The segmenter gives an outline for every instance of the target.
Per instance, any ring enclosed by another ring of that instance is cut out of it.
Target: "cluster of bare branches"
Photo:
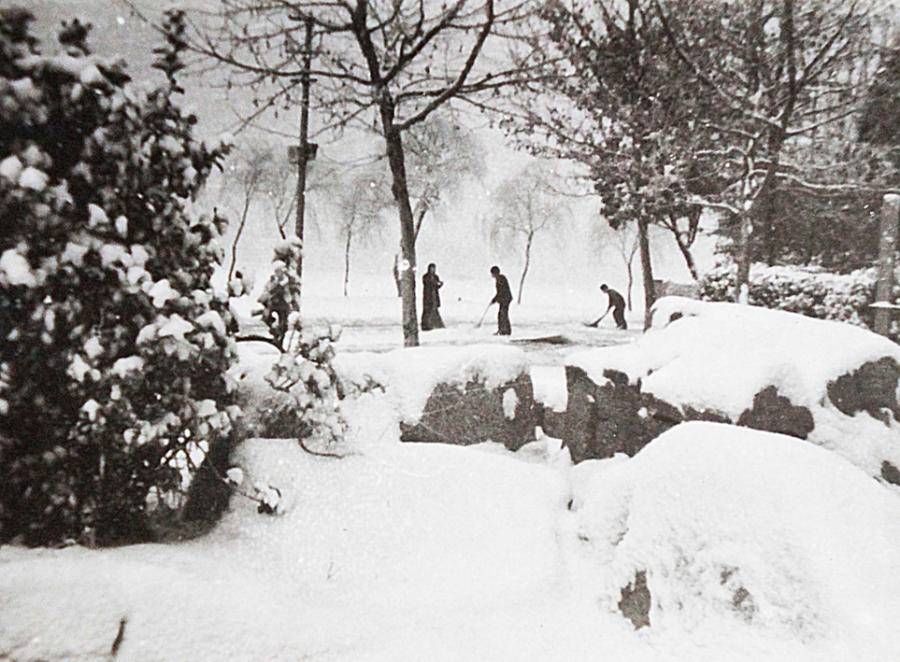
[[[255,92],[254,107],[243,120],[248,124],[256,122],[267,112],[292,108],[305,79],[312,78],[311,111],[319,120],[312,135],[339,132],[352,127],[378,131],[383,138],[391,176],[391,188],[400,219],[401,255],[399,266],[403,304],[403,329],[405,345],[418,345],[415,287],[416,254],[415,249],[416,223],[410,199],[404,134],[453,100],[485,100],[509,84],[540,74],[507,65],[505,57],[494,58],[489,51],[499,54],[507,31],[534,11],[534,3],[523,0],[495,5],[494,0],[461,0],[440,3],[421,0],[290,1],[286,0],[222,0],[220,9],[195,15],[191,46],[197,53],[229,67],[228,84]],[[307,29],[311,30],[312,54],[305,49]],[[308,70],[303,64],[305,55],[311,56]]]
[[[857,143],[855,126],[880,58],[871,43],[883,30],[868,4],[833,0],[752,0],[742,3],[684,0],[550,0],[520,37],[527,45],[545,41],[545,50],[524,49],[518,62],[546,71],[542,85],[525,83],[515,88],[501,124],[536,154],[581,162],[603,202],[602,215],[615,227],[632,222],[638,225],[646,304],[654,299],[647,226],[653,222],[671,232],[692,274],[697,276],[689,248],[698,234],[701,209],[715,209],[726,225],[737,229],[732,238],[738,267],[738,293],[747,280],[755,226],[769,224],[777,192],[830,197],[893,191],[893,185],[864,170],[873,152]]]
[[[518,249],[522,250],[523,264],[518,286],[517,303],[522,304],[524,283],[532,261],[532,249],[537,238],[562,224],[570,214],[570,210],[554,184],[557,174],[548,164],[538,163],[520,171],[502,182],[494,195],[495,211],[489,218],[489,230],[492,243],[507,251]]]

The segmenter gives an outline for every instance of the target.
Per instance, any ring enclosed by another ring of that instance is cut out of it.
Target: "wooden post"
[[[875,299],[876,303],[883,302],[890,304],[894,302],[892,296],[894,281],[895,255],[897,247],[898,223],[900,219],[900,194],[888,194],[884,196],[881,212],[880,235],[879,268]],[[883,308],[875,307],[874,331],[884,336],[889,335],[892,312],[891,308]]]

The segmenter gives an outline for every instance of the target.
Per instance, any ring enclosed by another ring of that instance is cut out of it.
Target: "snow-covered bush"
[[[301,292],[301,282],[299,276],[299,266],[302,260],[302,245],[299,238],[293,237],[280,243],[275,249],[272,273],[258,301],[264,307],[263,320],[270,332],[274,341],[279,347],[284,348],[284,341],[288,332],[291,314],[300,310]]]
[[[757,264],[751,270],[749,288],[749,302],[754,305],[784,310],[822,319],[842,321],[865,327],[870,324],[872,317],[868,306],[874,302],[876,275],[875,269],[858,270],[847,274],[837,274],[828,272],[816,267],[782,266],[768,266]],[[700,280],[701,298],[713,301],[734,301],[735,267],[729,263],[722,263],[708,271]],[[900,328],[895,327],[891,330],[893,339],[900,338]],[[895,286],[894,300],[900,299],[900,286]]]
[[[68,24],[61,35],[62,53],[44,56],[29,33],[30,13],[25,10],[0,11],[0,376],[0,542],[17,539],[33,545],[72,539],[103,543],[142,537],[149,503],[181,487],[209,442],[229,432],[237,415],[226,373],[235,356],[227,303],[214,294],[209,281],[222,253],[216,241],[224,221],[190,214],[190,203],[228,147],[202,143],[192,136],[196,117],[180,108],[175,97],[185,21],[178,11],[166,15],[167,42],[156,50],[156,67],[166,73],[167,83],[147,90],[131,84],[121,64],[89,53],[84,25]]]
[[[320,331],[304,327],[299,311],[301,287],[298,271],[302,248],[300,240],[292,237],[275,248],[274,270],[259,300],[263,307],[263,318],[270,331],[274,342],[282,351],[264,380],[272,389],[288,396],[268,400],[265,410],[259,413],[259,429],[252,431],[259,436],[280,438],[295,437],[304,445],[304,440],[314,438],[330,446],[344,437],[346,424],[339,407],[339,401],[343,396],[341,384],[332,364],[335,355],[333,344],[339,337],[339,329],[330,328]]]
[[[294,436],[301,440],[314,437],[329,444],[336,442],[343,438],[346,425],[339,409],[340,391],[339,381],[332,364],[334,353],[333,344],[339,336],[330,329],[320,332],[298,327],[293,331],[297,336],[291,350],[283,352],[266,377],[267,383],[275,390],[286,394],[290,397],[276,401],[260,415],[261,436],[281,437]]]

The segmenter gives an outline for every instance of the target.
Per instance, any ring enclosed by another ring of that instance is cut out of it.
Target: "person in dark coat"
[[[627,324],[624,315],[625,305],[625,301],[622,295],[615,290],[609,287],[605,284],[602,284],[600,289],[607,294],[609,302],[608,307],[602,316],[588,326],[598,327],[599,323],[612,308],[613,312],[613,318],[618,328],[623,330],[627,329]]]
[[[444,324],[439,313],[439,309],[441,304],[439,291],[443,284],[436,272],[436,265],[432,263],[428,265],[427,272],[423,277],[423,310],[422,314],[421,327],[423,331],[435,329],[444,328]]]
[[[496,296],[492,299],[491,304],[497,303],[499,305],[498,316],[498,330],[495,335],[503,335],[507,336],[511,335],[511,325],[509,317],[509,308],[513,298],[507,278],[501,274],[499,267],[492,266],[490,272],[495,281],[496,287]]]

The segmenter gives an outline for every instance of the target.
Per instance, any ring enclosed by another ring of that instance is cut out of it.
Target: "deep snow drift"
[[[631,459],[586,462],[576,467],[546,438],[513,454],[491,444],[463,448],[435,444],[366,443],[367,422],[387,415],[380,394],[366,394],[350,408],[354,454],[342,460],[311,457],[290,440],[250,440],[235,455],[249,481],[278,486],[287,512],[277,517],[258,515],[254,504],[235,496],[231,510],[211,534],[188,544],[139,546],[101,551],[75,549],[51,551],[0,550],[0,652],[15,659],[103,657],[126,619],[119,659],[514,660],[629,660],[888,659],[900,643],[894,622],[900,606],[900,497],[838,456],[801,441],[730,426],[687,423],[668,432]],[[621,590],[639,569],[646,570],[652,598],[651,627],[636,631],[617,609]]]
[[[827,640],[849,657],[868,660],[888,659],[897,653],[897,633],[886,630],[900,609],[900,501],[895,494],[831,452],[790,437],[722,424],[691,422],[676,427],[661,435],[632,459],[614,464],[604,471],[576,468],[586,474],[576,494],[581,534],[589,540],[591,558],[601,568],[600,604],[613,613],[619,598],[615,588],[628,585],[639,571],[645,571],[652,600],[649,616],[652,629],[682,633],[706,629],[720,621],[745,621],[750,630],[763,631],[814,646]]]

